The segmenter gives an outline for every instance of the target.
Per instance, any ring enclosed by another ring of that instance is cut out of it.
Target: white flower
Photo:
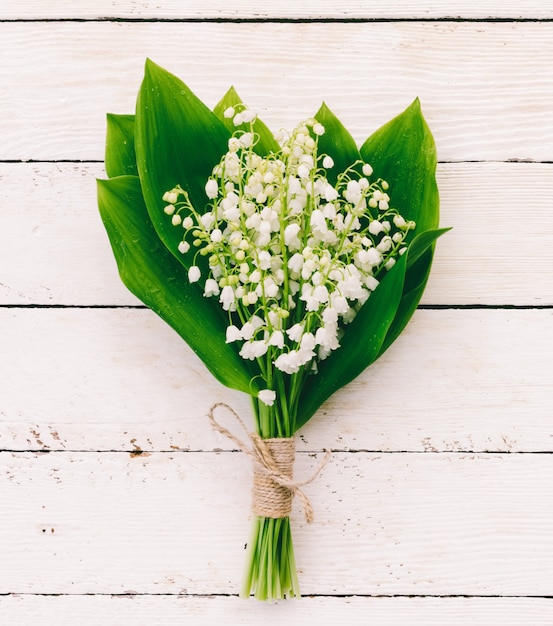
[[[377,235],[384,230],[382,223],[377,220],[372,220],[374,221],[371,221],[368,228],[369,232],[373,235]]]
[[[251,123],[256,117],[256,113],[249,109],[246,109],[242,111],[242,118],[243,122],[247,123]]]
[[[172,217],[172,224],[175,226],[177,226],[181,224],[182,220],[181,216],[177,214],[174,214]]]
[[[191,266],[188,271],[188,278],[190,283],[192,283],[196,282],[200,279],[201,275],[200,267],[196,266]]]
[[[204,288],[204,296],[209,297],[215,295],[219,295],[220,291],[217,281],[212,278],[206,280]]]
[[[337,337],[337,327],[328,326],[324,326],[318,328],[315,335],[316,344],[322,346],[326,350],[330,351],[335,350],[339,347],[339,343]]]
[[[406,226],[406,222],[404,218],[400,215],[395,215],[393,219],[394,224],[397,228],[404,229]]]
[[[223,309],[229,311],[235,301],[235,295],[234,291],[232,287],[228,285],[223,287],[220,297],[220,301],[223,305]]]
[[[262,340],[252,340],[244,343],[239,353],[242,357],[249,360],[253,360],[262,356],[266,353],[268,349],[268,345],[266,341]]]
[[[324,126],[319,123],[315,123],[313,127],[313,131],[317,136],[321,136],[325,133],[325,129]]]
[[[337,190],[329,184],[325,186],[324,193],[325,200],[328,202],[332,202],[337,199],[339,195]]]
[[[382,256],[380,252],[375,248],[369,248],[367,251],[367,263],[370,263],[373,267],[379,265],[382,261]]]
[[[373,169],[370,164],[366,163],[365,163],[362,168],[362,171],[365,176],[369,176],[373,173]]]
[[[333,307],[328,307],[324,309],[322,315],[322,319],[326,326],[331,326],[329,325],[337,324],[338,318],[338,313]]]
[[[190,244],[186,241],[181,241],[180,243],[179,241],[178,249],[181,254],[186,254],[190,249]]]
[[[241,330],[241,334],[243,339],[247,340],[251,339],[254,335],[256,330],[263,326],[264,324],[263,320],[259,316],[255,315],[250,318],[250,320],[243,325]]]
[[[263,250],[259,252],[257,262],[259,269],[264,270],[268,270],[271,266],[271,255],[267,250]]]
[[[300,249],[301,245],[298,236],[299,232],[301,228],[299,224],[295,223],[287,225],[284,231],[284,241],[291,251],[296,251]]]
[[[297,350],[292,350],[287,353],[281,354],[274,362],[275,367],[284,372],[288,374],[293,374],[298,372],[300,368],[304,363],[300,354]]]
[[[313,350],[316,345],[316,341],[315,337],[312,333],[308,332],[309,333],[304,333],[301,339],[300,344],[300,350],[305,351],[309,351]]]
[[[310,172],[310,171],[309,167],[305,164],[301,164],[298,168],[298,175],[301,179],[305,179],[309,178]]]
[[[284,348],[284,333],[280,330],[275,330],[271,335],[268,342],[270,346],[274,346],[280,349]]]
[[[374,277],[370,275],[365,277],[364,282],[365,285],[369,290],[374,291],[379,284],[379,281]]]
[[[240,143],[242,147],[246,148],[250,147],[253,143],[253,135],[251,132],[247,132],[242,134],[240,138]]]
[[[241,333],[239,329],[234,325],[231,325],[227,327],[226,332],[226,342],[229,343],[239,340],[243,338]]]
[[[174,204],[177,202],[178,198],[178,193],[174,190],[170,191],[165,192],[162,198],[164,202],[166,202],[170,204]]]
[[[304,323],[297,323],[290,327],[286,332],[290,339],[293,341],[299,342],[303,333],[304,327]]]
[[[235,137],[231,137],[228,141],[228,148],[231,153],[235,153],[240,147],[240,143],[239,139]],[[237,171],[236,163],[232,162],[233,163],[227,163],[227,172],[233,171]],[[229,158],[227,161],[231,161]]]
[[[212,212],[207,212],[200,217],[200,221],[203,226],[206,230],[210,230],[212,226],[215,221],[215,217]]]
[[[332,158],[328,155],[326,155],[323,159],[322,164],[325,169],[330,169],[334,166],[334,162]]]
[[[272,390],[266,389],[258,392],[258,399],[262,402],[268,406],[272,406],[276,399],[276,392]]]
[[[228,107],[224,112],[224,117],[227,119],[231,119],[235,114],[235,109],[232,107]]]
[[[304,258],[303,255],[299,253],[295,253],[288,261],[288,268],[297,275],[301,272],[304,262]]]
[[[389,236],[385,236],[376,247],[378,251],[382,253],[386,253],[387,252],[391,249],[393,244],[392,240]]]
[[[210,237],[211,241],[215,243],[220,243],[223,239],[223,235],[221,230],[217,228],[211,232]]]
[[[205,190],[206,194],[209,199],[213,199],[217,197],[218,193],[218,186],[217,181],[211,178],[209,178],[205,186]]]

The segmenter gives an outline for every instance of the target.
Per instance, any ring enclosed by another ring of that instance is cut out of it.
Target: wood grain
[[[402,597],[305,597],[298,601],[290,601],[269,605],[241,600],[235,597],[199,597],[183,595],[63,596],[54,597],[18,594],[0,598],[0,613],[11,626],[26,626],[30,624],[54,624],[58,626],[96,626],[100,624],[124,626],[148,626],[159,623],[161,615],[166,623],[183,623],[198,626],[211,626],[223,619],[234,626],[250,626],[262,622],[268,626],[280,626],[283,622],[308,626],[333,625],[343,623],[353,626],[366,626],[368,618],[379,626],[489,626],[494,623],[503,626],[550,626],[553,619],[553,601],[542,598],[463,598]]]
[[[443,0],[438,3],[430,3],[419,0],[407,0],[393,1],[373,0],[369,3],[358,0],[348,0],[347,4],[334,0],[284,0],[266,5],[245,0],[235,0],[231,3],[222,3],[218,0],[166,0],[162,3],[145,0],[120,0],[116,3],[109,0],[96,0],[92,2],[75,2],[71,0],[53,0],[47,3],[36,0],[28,0],[24,3],[13,0],[4,0],[0,10],[0,19],[94,19],[110,17],[138,19],[223,19],[244,18],[267,19],[316,19],[325,18],[348,19],[402,19],[455,18],[484,19],[488,18],[533,19],[546,19],[553,16],[553,11],[549,3],[538,0],[526,0],[523,6],[520,2],[492,0],[481,1],[473,0]]]
[[[292,514],[297,561],[304,594],[345,595],[551,595],[553,575],[553,531],[549,521],[553,512],[553,455],[368,454],[336,452],[321,477],[306,489],[316,512],[314,525],[306,525],[297,507]],[[246,456],[236,453],[153,453],[146,455],[107,453],[100,455],[69,453],[1,453],[2,499],[11,515],[0,519],[3,567],[0,573],[0,593],[151,593],[224,594],[237,593],[248,532],[250,472]],[[295,467],[297,476],[308,475],[318,460],[311,455],[300,454]]]
[[[519,23],[267,23],[245,24],[205,23],[50,23],[20,23],[0,22],[0,54],[4,61],[0,156],[1,160],[103,159],[104,146],[104,112],[133,112],[146,56],[183,78],[204,102],[213,107],[232,82],[245,101],[273,128],[290,127],[317,111],[323,99],[345,124],[359,143],[418,96],[437,140],[441,161],[526,159],[537,161],[553,161],[553,82],[550,77],[553,54],[553,22]]]
[[[0,342],[9,359],[0,360],[0,450],[210,450],[234,446],[212,432],[205,415],[214,402],[227,401],[248,420],[251,413],[248,396],[226,389],[209,376],[204,366],[172,330],[149,310],[55,309],[0,309]],[[327,447],[337,450],[420,451],[551,451],[553,442],[553,397],[551,379],[553,368],[553,338],[550,331],[553,315],[552,310],[419,310],[403,335],[381,359],[343,390],[334,395],[302,431],[300,450],[320,450]]]

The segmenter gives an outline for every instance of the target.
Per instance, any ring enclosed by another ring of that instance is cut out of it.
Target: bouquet
[[[98,180],[99,207],[124,284],[183,338],[222,384],[251,395],[255,428],[246,442],[219,424],[214,415],[221,405],[210,408],[211,423],[250,455],[254,462],[253,522],[242,595],[271,600],[300,595],[290,527],[291,498],[299,497],[308,523],[314,514],[300,483],[293,480],[294,434],[314,415],[322,403],[382,355],[402,331],[415,310],[428,280],[436,239],[448,229],[438,229],[438,193],[435,179],[436,155],[433,138],[423,118],[418,100],[369,137],[359,150],[350,134],[324,103],[316,114],[289,130],[273,134],[231,87],[212,112],[176,77],[148,60],[134,115],[108,115],[105,167],[109,180]]]

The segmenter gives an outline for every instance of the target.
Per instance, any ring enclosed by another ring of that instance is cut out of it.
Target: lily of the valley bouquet
[[[408,109],[371,135],[360,148],[326,105],[295,128],[273,134],[231,87],[212,112],[177,78],[148,60],[134,115],[109,115],[105,167],[110,180],[98,181],[99,207],[125,285],[178,332],[222,384],[251,395],[255,427],[247,444],[219,424],[210,410],[213,424],[254,457],[253,523],[242,595],[274,600],[299,595],[289,518],[293,495],[299,496],[309,522],[313,516],[309,501],[292,475],[294,436],[329,396],[355,378],[393,343],[415,311],[429,276],[435,240],[445,231],[438,229],[438,194],[435,180],[436,150],[417,99]]]

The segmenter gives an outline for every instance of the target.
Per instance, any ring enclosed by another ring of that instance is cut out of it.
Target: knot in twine
[[[297,497],[302,505],[306,522],[310,524],[313,520],[313,508],[308,498],[301,488],[310,483],[316,478],[328,461],[331,453],[327,449],[323,459],[312,476],[307,481],[299,482],[293,480],[293,466],[295,455],[295,438],[281,438],[263,439],[257,433],[248,431],[244,423],[237,413],[228,404],[220,402],[213,405],[210,410],[208,416],[214,429],[231,440],[244,452],[253,459],[254,479],[252,505],[252,512],[260,517],[275,518],[289,517],[291,511],[293,496]],[[225,408],[236,420],[248,436],[251,443],[251,447],[215,420],[214,413],[217,408]]]

